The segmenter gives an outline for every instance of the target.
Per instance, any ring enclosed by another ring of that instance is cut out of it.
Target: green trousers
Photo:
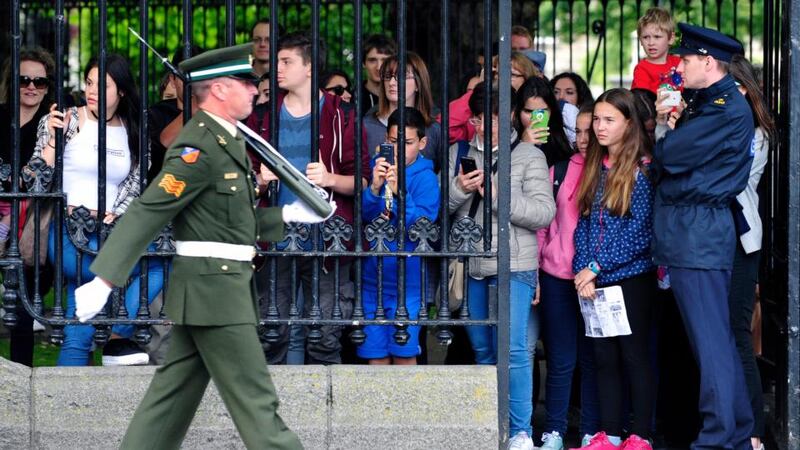
[[[172,331],[172,339],[165,364],[157,369],[145,396],[137,408],[122,442],[121,449],[179,449],[211,378],[213,380],[247,449],[303,449],[299,439],[284,423],[277,412],[279,401],[265,362],[255,325],[235,325],[208,327],[175,325]]]

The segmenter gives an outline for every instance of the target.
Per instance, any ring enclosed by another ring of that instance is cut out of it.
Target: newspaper
[[[596,299],[580,298],[580,306],[585,325],[585,336],[590,337],[612,337],[632,334],[627,316],[622,290],[620,286],[611,286],[604,288],[596,289]]]

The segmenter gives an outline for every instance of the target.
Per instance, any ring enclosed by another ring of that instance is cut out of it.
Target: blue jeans
[[[542,335],[546,351],[547,366],[546,385],[546,432],[558,431],[564,437],[567,430],[567,420],[573,375],[576,363],[580,363],[581,385],[581,406],[580,431],[581,435],[596,433],[599,429],[599,405],[593,345],[591,339],[585,336],[584,325],[573,280],[564,280],[540,271],[541,301],[537,308],[542,322]]]
[[[64,329],[64,339],[57,362],[57,366],[84,366],[88,364],[93,339],[94,327],[90,325],[67,325]],[[75,315],[75,290],[78,286],[78,251],[70,240],[65,225],[62,229],[62,257],[63,273],[66,284],[66,317],[72,319]],[[148,305],[161,290],[163,285],[163,266],[160,258],[150,258],[148,268]],[[130,275],[134,277],[125,292],[125,306],[128,318],[135,318],[139,307],[139,265],[137,264]],[[83,254],[81,262],[81,284],[91,281],[94,276],[88,269],[95,257]],[[55,225],[51,222],[48,246],[48,257],[51,263],[55,263]],[[130,338],[133,334],[135,327],[131,325],[114,325],[111,332],[125,338]],[[95,234],[90,234],[88,247],[93,250],[97,250],[97,238]]]
[[[523,430],[532,436],[531,420],[532,410],[532,366],[529,357],[527,341],[531,304],[536,288],[536,271],[511,273],[510,295],[509,411],[510,437]],[[478,364],[497,364],[497,338],[496,327],[482,326],[470,326],[466,328]],[[479,280],[468,277],[469,309],[471,319],[488,319],[488,291],[490,286],[496,286],[498,279],[494,276]]]

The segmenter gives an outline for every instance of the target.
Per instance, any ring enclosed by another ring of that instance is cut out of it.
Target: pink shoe
[[[581,450],[619,450],[622,448],[615,445],[608,440],[606,433],[601,431],[592,436],[589,442],[589,444],[579,448]],[[572,450],[580,450],[578,449],[569,449]]]
[[[624,441],[620,447],[620,450],[652,450],[651,444],[646,440],[634,434],[632,434]]]

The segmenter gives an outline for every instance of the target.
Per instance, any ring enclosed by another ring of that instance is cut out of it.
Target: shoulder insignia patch
[[[722,98],[715,99],[713,103],[717,105],[725,105],[726,103],[725,99],[721,97]]]
[[[168,194],[174,195],[177,198],[179,198],[186,186],[185,182],[177,180],[172,174],[167,173],[163,177],[158,186],[162,188]]]
[[[181,153],[180,156],[183,161],[188,164],[193,164],[198,160],[200,153],[199,149],[194,148],[190,147],[185,147]]]

